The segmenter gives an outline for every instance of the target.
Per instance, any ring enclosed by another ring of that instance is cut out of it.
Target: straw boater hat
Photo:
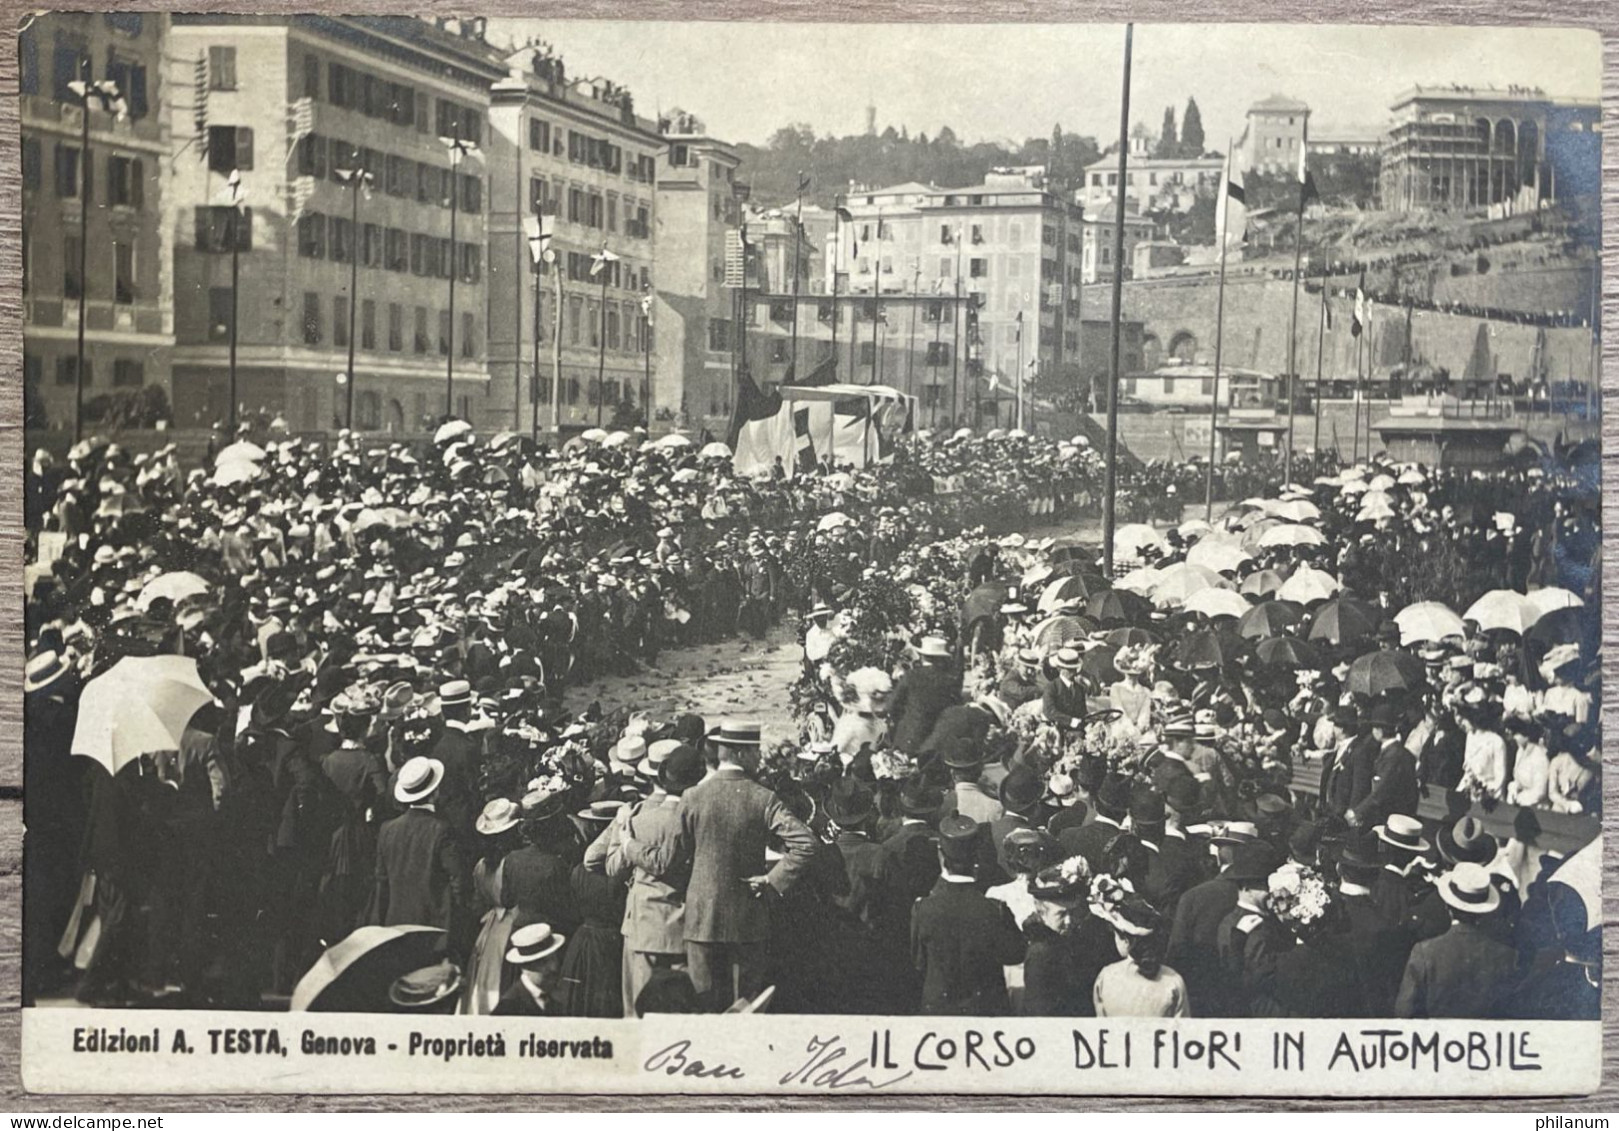
[[[410,759],[401,767],[394,791],[395,799],[403,804],[415,804],[427,799],[437,790],[443,779],[445,771],[444,763],[435,758],[417,756]]]
[[[407,1010],[430,1010],[460,991],[462,980],[461,969],[448,960],[404,974],[393,982],[389,990],[389,1000],[394,1006]]]
[[[559,952],[567,941],[567,936],[557,932],[547,923],[539,922],[522,927],[512,932],[509,938],[509,948],[505,955],[506,962],[516,966],[530,966]]]
[[[1074,671],[1079,669],[1082,661],[1080,653],[1076,649],[1065,647],[1057,650],[1048,661],[1053,669]]]
[[[926,636],[921,639],[917,651],[920,657],[928,659],[952,659],[952,654],[946,641],[943,637],[933,636]]]
[[[1480,864],[1467,862],[1458,864],[1450,871],[1440,876],[1436,883],[1440,897],[1452,908],[1469,914],[1482,915],[1495,911],[1500,905],[1500,893],[1492,882],[1490,872]]]
[[[758,746],[761,742],[761,725],[758,721],[746,720],[724,719],[707,737],[711,743],[728,746]]]
[[[495,835],[515,827],[521,821],[521,809],[517,803],[507,798],[496,798],[488,802],[477,819],[475,825],[476,831],[484,835]]]
[[[68,674],[69,669],[56,650],[46,650],[29,659],[25,667],[24,692],[29,694],[44,690]]]
[[[1402,814],[1391,814],[1383,825],[1374,830],[1379,840],[1392,847],[1415,853],[1427,851],[1430,846],[1428,841],[1423,837],[1421,823],[1415,818]]]

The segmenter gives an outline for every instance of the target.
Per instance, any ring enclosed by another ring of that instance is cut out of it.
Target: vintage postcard
[[[24,1084],[36,1093],[379,1092],[1497,1096],[1591,1093],[1601,1066],[1600,39],[1551,27],[702,23],[111,11],[37,14],[19,29],[26,414]]]

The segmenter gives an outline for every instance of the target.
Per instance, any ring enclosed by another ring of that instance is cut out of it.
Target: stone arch
[[[1143,334],[1142,341],[1142,366],[1145,371],[1150,372],[1158,368],[1163,359],[1163,344],[1155,333],[1148,332]]]
[[[384,425],[387,431],[394,433],[401,433],[405,431],[405,419],[404,408],[400,400],[391,398],[387,404],[387,411]]]
[[[1192,362],[1196,360],[1198,341],[1196,335],[1185,329],[1176,332],[1171,338],[1169,345],[1169,356],[1187,362]]]

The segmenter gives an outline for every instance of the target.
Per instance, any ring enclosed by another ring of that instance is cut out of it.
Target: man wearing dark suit
[[[434,797],[444,777],[444,767],[434,759],[416,756],[401,768],[394,796],[407,810],[382,826],[379,834],[371,922],[384,926],[417,925],[439,927],[448,932],[451,947],[458,950],[464,915],[469,906],[467,889],[468,873],[456,837],[434,807]]]
[[[553,931],[547,923],[536,923],[516,929],[510,937],[506,960],[509,965],[517,967],[521,973],[502,995],[492,1011],[494,1016],[543,1016],[561,1014],[563,1009],[558,998],[560,975],[560,952],[566,941],[566,937]]]
[[[914,904],[911,922],[911,953],[923,983],[921,1012],[928,1015],[995,1016],[1010,1012],[1003,967],[1022,962],[1027,945],[1005,904],[990,900],[978,890],[973,875],[981,831],[975,822],[958,814],[943,819],[940,830],[942,874],[932,893]]]
[[[1419,791],[1415,760],[1396,735],[1397,718],[1393,707],[1380,703],[1370,711],[1368,719],[1372,736],[1378,747],[1372,766],[1372,775],[1367,795],[1353,805],[1346,817],[1352,827],[1372,827],[1382,822],[1391,814],[1412,814],[1416,813]]]
[[[1047,722],[1063,730],[1077,730],[1089,711],[1087,689],[1081,677],[1082,659],[1077,649],[1061,647],[1049,661],[1055,676],[1047,685],[1042,696],[1042,713]]]
[[[984,756],[986,740],[990,730],[997,720],[988,708],[974,704],[947,706],[941,711],[918,752],[921,758],[942,757],[952,751],[968,750],[979,756]]]
[[[900,899],[905,907],[929,893],[938,878],[938,837],[937,825],[944,800],[942,792],[913,778],[902,786],[898,797],[903,820],[900,827],[882,843],[893,862]]]
[[[1190,763],[1195,738],[1195,725],[1192,717],[1182,716],[1166,722],[1163,731],[1164,746],[1147,764],[1153,788],[1160,794],[1167,796],[1173,783],[1179,779],[1198,781]]]
[[[471,685],[465,680],[453,680],[442,685],[439,690],[445,726],[431,756],[444,766],[444,781],[439,790],[439,808],[442,816],[458,837],[470,841],[479,807],[474,803],[475,787],[481,756],[481,741],[477,733],[471,730]]]
[[[1377,750],[1377,741],[1368,733],[1361,733],[1359,719],[1353,708],[1338,708],[1333,717],[1334,728],[1339,738],[1334,751],[1323,771],[1321,792],[1327,812],[1342,818],[1369,794]]]
[[[1345,937],[1347,948],[1354,957],[1367,998],[1364,1015],[1371,1017],[1391,1017],[1400,982],[1413,942],[1412,934],[1373,899],[1373,888],[1382,867],[1368,845],[1353,843],[1345,848],[1337,863],[1339,878],[1338,898],[1347,926]]]
[[[817,842],[813,833],[793,815],[773,792],[749,779],[745,761],[758,757],[760,724],[726,721],[709,737],[718,754],[718,766],[708,778],[682,795],[681,830],[693,856],[685,907],[685,946],[691,979],[698,994],[715,1011],[723,1010],[739,997],[750,997],[763,989],[764,951],[770,932],[769,900],[788,892],[808,864]],[[766,873],[765,849],[772,837],[782,845],[782,858]]]
[[[1251,826],[1231,825],[1226,833],[1213,839],[1220,857],[1221,874],[1187,890],[1176,905],[1168,949],[1168,962],[1184,979],[1192,1012],[1199,1016],[1220,1016],[1226,1001],[1226,988],[1219,960],[1218,934],[1222,921],[1238,904],[1238,883],[1227,874],[1235,849],[1242,844],[1257,841],[1257,831]]]
[[[996,878],[995,883],[1004,882],[1016,873],[1007,856],[1004,842],[1007,835],[1015,829],[1031,829],[1043,826],[1042,798],[1044,790],[1040,779],[1027,767],[1016,764],[1002,781],[999,792],[1003,814],[989,823],[989,845],[993,849],[995,866],[1005,878]]]
[[[1106,849],[1111,842],[1124,831],[1123,824],[1128,812],[1131,790],[1129,778],[1113,777],[1104,781],[1095,798],[1095,816],[1090,823],[1077,826],[1070,825],[1059,832],[1058,838],[1067,853],[1084,857],[1095,875],[1106,870]]]
[[[907,671],[896,683],[889,707],[892,728],[890,735],[894,748],[906,754],[919,754],[945,709],[960,703],[960,674],[953,667],[953,659],[946,641],[939,637],[925,637],[918,648],[921,663]]]
[[[1436,886],[1451,910],[1452,925],[1444,935],[1418,943],[1411,951],[1395,1005],[1395,1015],[1401,1018],[1495,1019],[1502,1015],[1516,988],[1516,951],[1489,931],[1489,917],[1500,907],[1500,896],[1485,866],[1464,862],[1439,879]]]

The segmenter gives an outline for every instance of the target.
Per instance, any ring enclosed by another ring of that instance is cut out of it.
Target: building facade
[[[1083,236],[1082,281],[1087,284],[1111,280],[1116,269],[1115,254],[1116,209],[1104,207],[1082,220]],[[1125,217],[1122,259],[1127,278],[1132,278],[1137,246],[1152,239],[1155,227],[1150,219],[1127,212]]]
[[[838,225],[836,261],[844,280],[837,291],[849,295],[962,294],[975,302],[962,305],[962,321],[974,321],[962,334],[963,371],[973,376],[998,379],[1003,386],[1013,382],[1021,365],[1026,374],[1065,364],[1077,356],[1083,228],[1081,206],[1047,189],[1036,171],[991,172],[982,185],[948,189],[912,184],[874,190],[852,189],[843,202],[854,221]]]
[[[1136,211],[1162,211],[1185,212],[1201,197],[1213,197],[1217,191],[1223,163],[1223,158],[1157,158],[1131,153],[1125,177],[1125,199]],[[1083,186],[1076,195],[1088,215],[1098,215],[1118,196],[1118,155],[1115,151],[1086,167]]]
[[[1526,88],[1417,87],[1398,95],[1391,107],[1394,119],[1382,150],[1381,191],[1383,207],[1396,210],[1503,208],[1529,211],[1547,202],[1596,193],[1601,150],[1600,104],[1593,102],[1550,98],[1542,90]]]
[[[240,269],[236,299],[236,404],[249,413],[279,414],[294,431],[316,431],[345,426],[400,434],[425,430],[447,413],[478,422],[497,413],[487,366],[487,121],[490,85],[507,74],[498,54],[483,41],[479,22],[429,21],[406,17],[269,17],[195,14],[175,17],[168,50],[170,82],[184,93],[169,102],[173,132],[187,143],[173,164],[166,204],[172,217],[176,311],[174,369],[176,416],[182,425],[221,421],[229,414],[233,238]],[[234,172],[246,194],[241,211],[231,207],[229,183]],[[351,333],[355,340],[351,419],[346,369]],[[369,188],[353,187],[341,174],[360,169],[370,174]],[[441,138],[457,139],[477,150],[456,157]]]
[[[734,402],[735,370],[738,363],[739,288],[727,286],[727,255],[737,249],[747,189],[735,176],[740,161],[734,146],[708,135],[702,121],[676,110],[659,123],[665,145],[658,159],[656,183],[658,273],[654,311],[654,363],[657,385],[654,395],[657,410],[679,424],[723,435]]]
[[[1303,102],[1282,94],[1273,94],[1248,108],[1245,132],[1239,147],[1243,169],[1270,173],[1279,173],[1297,170],[1301,156],[1307,145],[1310,108]]]
[[[489,361],[494,412],[516,430],[584,427],[656,417],[668,401],[656,394],[659,368],[650,323],[662,322],[644,299],[652,294],[657,211],[656,174],[664,144],[653,123],[636,115],[630,92],[602,79],[569,81],[562,61],[547,50],[530,45],[507,58],[507,74],[491,91],[489,259]],[[536,370],[536,276],[525,224],[542,213],[548,220],[552,261],[541,266],[538,281],[538,365]],[[655,408],[647,413],[649,391]]]
[[[170,398],[170,368],[174,334],[170,248],[164,227],[165,187],[163,172],[170,152],[163,61],[169,17],[159,13],[54,13],[30,19],[19,35],[22,216],[23,363],[26,414],[30,427],[73,428],[81,376],[85,428],[91,430],[112,401],[148,390],[158,406]],[[84,100],[69,87],[70,82],[114,82],[126,108],[122,120],[92,101],[87,124]],[[84,367],[78,371],[81,296],[83,301]],[[83,147],[88,123],[89,160]]]

